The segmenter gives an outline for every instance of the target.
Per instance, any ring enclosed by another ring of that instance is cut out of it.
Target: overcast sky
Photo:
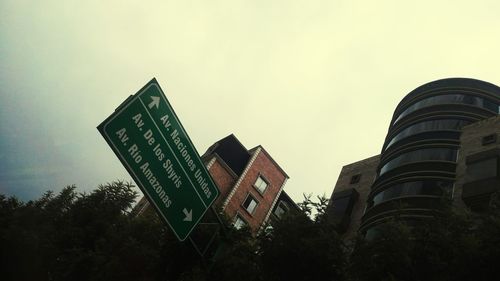
[[[291,177],[284,189],[298,202],[304,193],[330,196],[342,166],[379,153],[394,109],[403,96],[423,83],[447,77],[472,77],[500,85],[500,1],[403,1],[399,0],[299,1],[110,1],[48,1],[0,0],[0,192],[26,200],[36,198],[49,189],[58,191],[66,185],[75,184],[83,190],[91,190],[101,183],[130,178],[96,128],[126,98],[155,76],[201,155],[215,141],[233,133],[249,149],[261,144]]]

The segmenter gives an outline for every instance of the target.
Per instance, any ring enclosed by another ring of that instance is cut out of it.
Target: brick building
[[[215,203],[215,206],[221,208],[224,213],[232,219],[236,227],[240,227],[245,224],[249,225],[253,232],[257,232],[266,220],[268,220],[276,203],[280,195],[283,191],[284,185],[289,177],[264,148],[260,145],[252,149],[248,150],[244,147],[234,135],[229,135],[212,145],[202,157],[212,177],[219,188],[221,194]]]
[[[431,82],[419,87],[411,92],[400,102],[393,115],[381,154],[343,167],[331,198],[328,211],[344,234],[345,238],[352,238],[357,231],[369,236],[376,233],[379,226],[396,215],[412,223],[432,216],[443,204],[443,198],[451,198],[456,206],[479,210],[487,204],[492,193],[500,189],[500,173],[499,169],[500,147],[497,137],[500,132],[500,88],[490,83],[473,79],[453,78]]]
[[[266,221],[272,216],[278,217],[291,208],[296,208],[295,204],[283,190],[289,177],[264,148],[260,145],[248,150],[239,141],[235,136],[231,134],[213,144],[201,157],[219,190],[220,194],[214,203],[214,207],[229,217],[237,228],[247,225],[253,233],[257,233]],[[136,207],[141,213],[148,209],[148,203],[143,197]]]

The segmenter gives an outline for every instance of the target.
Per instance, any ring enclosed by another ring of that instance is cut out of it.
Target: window
[[[331,202],[329,208],[329,216],[337,227],[339,233],[343,233],[346,231],[349,224],[351,220],[351,216],[354,206],[359,198],[359,194],[354,188],[351,188],[332,194]]]
[[[348,207],[352,204],[349,203],[352,201],[350,196],[343,196],[345,197],[333,198],[332,200],[333,210],[333,214],[337,215],[338,216],[350,216],[351,212],[350,208]]]
[[[245,210],[250,214],[253,214],[258,204],[258,203],[252,195],[248,194],[247,198],[246,199],[242,205]]]
[[[405,116],[419,109],[435,105],[444,104],[464,104],[471,105],[487,109],[496,113],[500,110],[499,104],[486,99],[474,96],[467,95],[461,94],[448,94],[444,95],[436,96],[429,97],[419,101],[412,105],[402,112],[394,122],[395,123]]]
[[[262,175],[259,175],[255,183],[254,182],[254,186],[259,192],[259,193],[263,194],[266,189],[268,185],[268,183]]]
[[[472,182],[490,178],[494,178],[497,177],[498,169],[498,161],[496,156],[491,158],[484,159],[468,164],[467,165],[467,182]]]
[[[361,174],[358,174],[354,175],[351,177],[350,184],[355,184],[359,182],[361,177]]]
[[[484,136],[482,139],[482,144],[483,146],[496,143],[497,139],[497,135],[496,134],[492,134],[490,135]]]
[[[407,163],[423,161],[430,161],[434,160],[445,161],[451,161],[456,162],[457,150],[453,149],[445,148],[425,148],[427,149],[414,150],[401,155],[387,162],[380,170],[380,176],[388,171]]]
[[[240,229],[246,226],[247,224],[245,220],[238,214],[237,214],[233,223],[233,225],[236,229]]]
[[[394,136],[391,140],[387,145],[385,149],[389,148],[392,145],[398,141],[409,136],[415,135],[419,133],[431,131],[459,130],[462,127],[471,123],[471,122],[465,120],[445,119],[434,120],[421,122],[414,124],[404,129]]]
[[[280,218],[286,213],[289,211],[289,208],[285,202],[281,201],[280,201],[274,212],[274,213],[276,216],[276,217]]]
[[[421,181],[407,182],[399,184],[394,185],[380,192],[374,196],[372,201],[369,203],[369,207],[371,207],[394,198],[423,195],[428,196],[443,196],[450,197],[452,191],[453,185],[453,181],[431,180]]]

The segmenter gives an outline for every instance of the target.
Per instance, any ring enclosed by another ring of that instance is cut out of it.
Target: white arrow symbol
[[[157,110],[159,107],[160,97],[155,96],[151,96],[152,101],[150,102],[148,106],[150,109],[155,106],[156,106]]]
[[[188,211],[185,207],[183,210],[183,212],[186,217],[182,220],[185,221],[192,221],[192,209]]]

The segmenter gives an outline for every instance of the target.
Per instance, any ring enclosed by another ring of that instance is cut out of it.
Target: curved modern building
[[[400,102],[395,111],[383,146],[375,180],[371,187],[360,231],[366,231],[396,214],[409,219],[432,216],[432,212],[440,207],[443,197],[452,198],[456,175],[456,165],[460,144],[460,136],[462,127],[498,114],[500,103],[500,88],[492,84],[478,80],[459,78],[452,78],[431,82],[419,87],[411,92]]]
[[[432,216],[434,211],[442,206],[442,198],[452,198],[457,177],[457,160],[459,156],[461,144],[460,139],[463,127],[499,114],[500,98],[500,88],[495,85],[474,79],[450,78],[428,83],[417,88],[405,96],[396,108],[380,155],[366,160],[372,163],[373,175],[367,175],[365,191],[356,182],[354,176],[362,177],[362,172],[356,171],[355,166],[368,171],[369,167],[362,161],[352,167],[348,166],[346,172],[343,171],[332,196],[332,204],[339,206],[349,204],[346,198],[350,198],[349,217],[357,200],[364,206],[358,230],[368,235],[380,225],[395,215],[406,218],[410,221]],[[342,175],[347,179],[341,180]],[[340,200],[344,197],[344,203]]]

